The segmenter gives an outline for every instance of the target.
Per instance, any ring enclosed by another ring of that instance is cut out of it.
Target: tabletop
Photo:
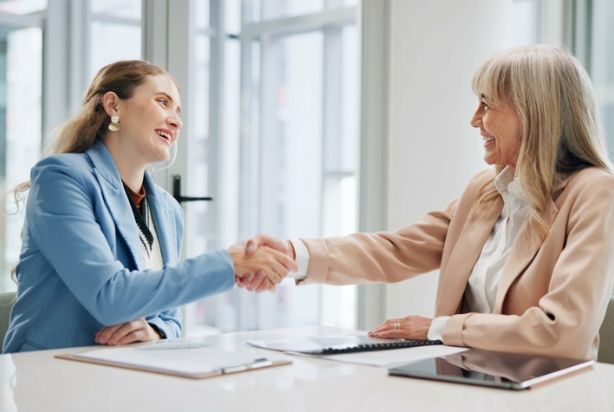
[[[593,368],[526,391],[512,391],[388,376],[387,369],[303,356],[292,356],[292,365],[199,380],[189,379],[54,358],[56,354],[80,351],[85,348],[67,349],[0,355],[0,412],[25,411],[238,411],[389,411],[404,410],[447,411],[614,411],[614,365],[598,364]],[[198,339],[221,349],[264,356],[270,352],[249,346],[245,342],[251,339],[271,339],[350,332],[328,327],[310,327],[222,334]]]

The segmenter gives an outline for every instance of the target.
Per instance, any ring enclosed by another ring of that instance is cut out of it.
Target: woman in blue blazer
[[[182,211],[178,203],[154,182],[145,169],[150,164],[169,160],[181,128],[179,93],[174,79],[160,68],[144,61],[124,61],[105,66],[97,75],[88,89],[82,110],[65,125],[56,139],[51,155],[43,159],[31,170],[31,181],[16,191],[29,189],[20,258],[15,273],[18,290],[3,348],[4,353],[98,344],[114,345],[176,337],[181,333],[181,316],[178,306],[212,294],[228,290],[245,274],[265,271],[272,286],[296,266],[290,259],[272,249],[264,250],[256,257],[246,256],[238,245],[180,261],[183,228]]]

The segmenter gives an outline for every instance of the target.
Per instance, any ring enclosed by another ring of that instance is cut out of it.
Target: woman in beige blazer
[[[613,286],[614,274],[614,175],[603,145],[592,88],[588,76],[577,60],[561,49],[548,46],[530,46],[503,51],[486,61],[474,76],[473,87],[480,103],[470,122],[479,129],[484,143],[485,161],[494,167],[475,176],[460,197],[443,210],[427,214],[422,220],[394,232],[360,233],[343,237],[289,242],[287,250],[284,243],[262,234],[249,242],[248,250],[264,244],[288,251],[299,263],[303,255],[308,259],[302,283],[348,284],[370,282],[396,282],[439,268],[440,272],[434,319],[417,316],[389,320],[372,331],[372,337],[439,338],[446,344],[493,350],[558,355],[576,358],[596,359],[599,341],[598,333]],[[254,288],[271,286],[257,275],[243,281],[243,286]]]

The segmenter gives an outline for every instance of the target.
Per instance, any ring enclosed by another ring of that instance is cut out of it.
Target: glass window
[[[358,0],[249,0],[250,11],[250,15],[247,20],[253,22],[265,20],[273,20],[278,18],[298,16],[306,14],[312,14],[321,12],[327,9],[331,9],[352,6],[356,6]]]
[[[141,20],[142,6],[140,0],[90,0],[91,14],[100,16],[111,16],[139,21]],[[206,1],[196,3],[207,3]]]
[[[12,14],[21,15],[44,11],[47,6],[47,0],[4,0],[0,2],[0,12],[10,13]]]
[[[230,75],[235,66],[229,66],[228,71],[221,72],[213,70],[223,66],[219,64],[212,69],[212,46],[217,51],[216,58],[224,56],[226,47],[222,44],[216,35],[223,32],[223,22],[218,21],[219,13],[206,1],[196,1],[192,3],[195,29],[192,44],[190,76],[195,92],[190,94],[190,116],[189,134],[184,131],[182,139],[187,139],[186,146],[189,150],[186,156],[189,165],[184,187],[189,195],[213,195],[214,202],[191,202],[184,205],[186,213],[186,256],[190,257],[218,247],[227,246],[235,241],[222,242],[220,238],[221,234],[217,227],[223,227],[232,230],[222,215],[232,210],[232,202],[237,196],[228,196],[232,191],[232,186],[225,187],[224,191],[212,193],[217,185],[226,185],[221,167],[228,161],[221,152],[221,146],[225,145],[231,137],[222,132],[224,126],[220,126],[222,109],[218,106],[224,104],[221,95],[223,89],[231,79]],[[231,329],[225,326],[231,323],[236,311],[233,303],[228,303],[228,295],[219,295],[206,300],[201,300],[186,306],[185,331],[188,335],[199,335],[222,329]],[[238,110],[234,109],[230,114],[238,119]],[[212,109],[214,114],[212,131],[211,117]],[[219,7],[227,6],[220,2]]]
[[[196,30],[201,30],[209,28],[209,19],[210,21],[209,14],[210,10],[209,9],[209,1],[196,1],[192,3],[194,10]]]
[[[593,6],[592,25],[591,70],[592,80],[596,93],[600,110],[601,119],[607,139],[610,158],[614,160],[614,42],[612,42],[611,26],[614,19],[614,5],[611,1],[605,0],[593,0]]]
[[[13,28],[0,28],[0,189],[3,194],[0,209],[1,216],[0,223],[0,270],[7,275],[18,260],[20,248],[20,234],[23,223],[23,204],[18,210],[11,194],[7,194],[15,185],[29,180],[29,172],[40,156],[42,136],[42,103],[41,99],[42,81],[42,30],[38,27],[26,27],[17,29]],[[1,276],[0,290],[15,290],[15,285],[9,276]]]
[[[87,83],[100,68],[107,64],[120,60],[138,59],[142,57],[141,46],[141,2],[136,0],[90,0],[91,19],[89,57],[89,72],[87,78]]]
[[[315,23],[311,29],[295,33],[290,29],[287,34],[270,33],[263,26],[258,33],[250,26],[250,36],[240,36],[249,19],[242,19],[241,11],[257,9],[270,19],[316,12],[324,20],[324,9],[356,4],[352,1],[283,1],[261,2],[233,0],[222,2],[224,10],[216,15],[215,9],[194,12],[197,19],[191,77],[195,79],[195,93],[191,100],[192,129],[189,135],[188,176],[187,190],[194,194],[212,194],[215,201],[208,204],[187,204],[186,222],[201,222],[197,225],[186,224],[188,255],[228,245],[262,231],[283,238],[316,237],[349,233],[356,230],[357,214],[358,111],[359,94],[358,61],[359,46],[356,26],[344,20],[337,25]],[[313,285],[297,288],[292,280],[280,283],[275,293],[256,294],[237,289],[187,306],[186,331],[189,335],[207,333],[213,330],[244,330],[322,324],[355,327],[356,309],[356,288]],[[221,55],[223,63],[217,67],[216,55]],[[215,33],[226,33],[221,43]]]

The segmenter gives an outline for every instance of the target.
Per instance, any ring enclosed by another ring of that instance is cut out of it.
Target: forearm
[[[409,225],[394,232],[358,233],[348,236],[304,241],[309,253],[309,268],[304,283],[350,284],[374,282],[398,282],[419,274],[436,269],[440,266],[446,237],[449,225],[457,203],[453,201],[445,210],[427,214],[417,223]]]
[[[117,324],[182,305],[206,296],[231,289],[234,285],[234,272],[225,251],[216,251],[185,260],[175,266],[169,266],[162,270],[137,272],[124,269],[97,285],[90,284],[87,289],[76,289],[75,295],[91,314],[103,324],[108,325]]]
[[[561,319],[551,319],[540,307],[529,308],[522,316],[514,315],[489,314],[473,313],[454,315],[449,318],[442,336],[444,344],[455,346],[462,346],[495,351],[527,353],[561,356],[580,359],[593,357],[592,346],[596,331],[584,323],[579,312],[575,318]]]

